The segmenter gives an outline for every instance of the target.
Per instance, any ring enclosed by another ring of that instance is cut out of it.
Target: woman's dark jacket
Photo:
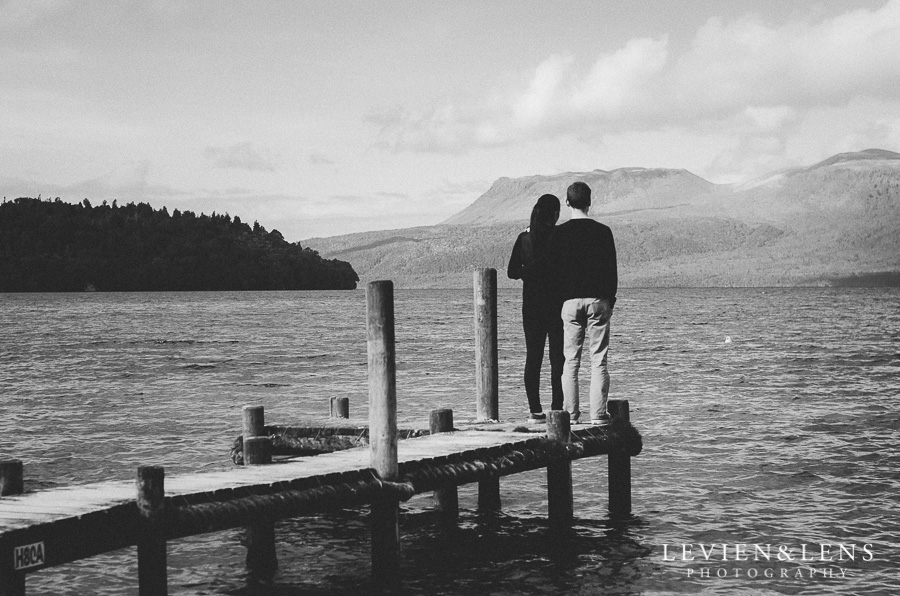
[[[523,311],[534,312],[540,311],[554,313],[558,316],[561,303],[560,297],[554,288],[546,267],[533,267],[546,249],[552,230],[547,230],[539,236],[529,229],[519,234],[514,245],[506,273],[510,279],[523,279]]]

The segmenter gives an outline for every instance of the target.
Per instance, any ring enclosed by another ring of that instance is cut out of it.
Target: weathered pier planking
[[[330,423],[312,422],[326,438],[324,453],[313,457],[292,457],[273,460],[273,438],[302,437],[301,428],[266,427],[261,406],[244,407],[240,454],[245,465],[222,471],[166,476],[162,467],[138,467],[135,481],[114,481],[25,493],[21,461],[0,461],[0,596],[23,596],[27,573],[137,544],[139,594],[166,595],[166,541],[237,527],[246,527],[248,568],[265,572],[276,569],[274,521],[336,509],[370,505],[372,518],[372,573],[377,582],[399,582],[399,503],[421,493],[434,492],[435,506],[451,524],[458,518],[457,486],[478,482],[478,507],[482,512],[500,509],[500,477],[547,467],[549,524],[554,531],[567,528],[573,517],[571,460],[607,454],[609,467],[609,508],[611,517],[626,518],[631,513],[630,458],[642,451],[641,437],[630,424],[628,401],[609,400],[612,423],[609,427],[570,426],[568,411],[551,412],[545,429],[497,423],[496,274],[481,272],[475,274],[477,338],[476,368],[485,381],[478,384],[475,422],[454,427],[452,410],[435,410],[421,429],[397,429],[392,282],[372,282],[367,289],[367,318],[370,388],[368,425],[350,422],[347,398],[330,402]],[[345,431],[358,440],[365,435],[367,443],[335,439]],[[301,452],[308,451],[301,438]]]
[[[248,466],[215,472],[177,475],[164,479],[167,519],[166,539],[172,539],[244,525],[241,516],[220,519],[207,507],[205,524],[191,517],[210,504],[250,508],[249,499],[293,491],[310,491],[311,499],[293,508],[287,507],[283,517],[306,515],[334,507],[363,505],[380,490],[380,482],[370,465],[369,448],[355,448],[314,457],[300,458],[265,466]],[[21,571],[26,571],[56,565],[133,545],[137,542],[139,520],[134,482],[118,481],[47,490],[0,498],[0,556],[4,561],[3,573],[11,572],[15,548],[42,542],[42,562]],[[451,431],[400,441],[397,445],[398,476],[396,482],[408,491],[408,496],[544,467],[551,463],[608,453],[612,442],[606,429],[583,428],[572,434],[574,449],[555,448],[545,434],[504,431]],[[361,502],[335,496],[355,490],[363,497]],[[273,520],[283,516],[272,514]]]

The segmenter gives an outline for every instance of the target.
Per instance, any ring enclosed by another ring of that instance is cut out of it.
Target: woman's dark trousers
[[[562,322],[558,308],[531,308],[523,307],[522,313],[526,344],[526,359],[524,375],[524,384],[531,413],[542,412],[539,387],[545,346],[549,337],[549,357],[551,368],[551,410],[563,410],[563,396],[561,379],[565,359],[563,353],[563,333]]]

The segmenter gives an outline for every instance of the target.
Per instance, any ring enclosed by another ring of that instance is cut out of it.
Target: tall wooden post
[[[5,460],[0,462],[0,497],[17,495],[24,492],[24,475],[23,464],[21,460]],[[25,596],[25,572],[15,570],[11,556],[10,560],[0,561],[0,596]]]
[[[608,470],[609,510],[611,519],[625,519],[631,516],[631,456],[618,452],[610,452],[608,456]],[[608,409],[612,419],[621,418],[630,423],[629,401],[625,400],[608,400]]]
[[[271,574],[278,566],[275,542],[275,534],[274,521],[261,521],[245,526],[246,563],[247,569],[254,573]],[[270,464],[272,460],[271,447],[271,438],[265,435],[264,406],[244,406],[242,410],[243,418],[243,431],[244,465],[249,466]]]
[[[136,483],[137,491],[136,501],[141,521],[141,527],[137,545],[139,596],[167,596],[167,576],[165,510],[164,468],[157,466],[142,466],[137,469]]]
[[[565,529],[570,527],[573,517],[573,490],[571,461],[567,459],[550,463],[547,467],[548,493],[548,516],[551,529]],[[570,443],[570,415],[568,411],[553,410],[549,414],[547,427],[549,439],[564,444]]]
[[[475,271],[473,276],[474,294],[476,363],[476,420],[481,421],[499,421],[498,333],[497,314],[497,271],[491,268],[483,268]],[[499,477],[485,479],[479,482],[478,499],[478,510],[482,512],[497,511],[501,509]]]
[[[367,339],[369,398],[369,425],[371,465],[382,480],[392,481],[398,479],[396,365],[394,318],[393,282],[389,281],[373,281],[367,285]],[[373,501],[371,510],[372,532],[372,573],[377,582],[383,583],[395,581],[399,570],[400,554],[399,525],[399,502],[396,497],[380,496]]]
[[[475,342],[476,350],[476,393],[477,405],[476,416],[477,420],[499,420],[499,400],[497,298],[497,271],[491,268],[485,268],[474,271]]]
[[[458,521],[459,511],[458,490],[457,486],[448,486],[434,491],[433,498],[435,509],[443,513],[444,521],[450,524],[454,524]],[[431,411],[430,416],[430,432],[433,434],[453,431],[453,413],[452,409],[436,409]]]

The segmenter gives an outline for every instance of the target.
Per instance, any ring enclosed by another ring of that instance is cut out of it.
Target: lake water
[[[900,289],[622,289],[613,320],[610,359],[612,397],[630,399],[633,423],[644,436],[644,452],[633,460],[633,521],[612,524],[607,517],[605,457],[574,462],[576,533],[564,550],[550,551],[546,537],[546,483],[543,470],[502,479],[503,515],[487,518],[475,515],[476,488],[461,487],[461,523],[456,533],[441,531],[426,495],[403,504],[402,526],[404,594],[898,594],[900,583]],[[349,396],[352,416],[366,417],[365,295],[359,292],[59,294],[0,294],[0,457],[25,460],[27,490],[133,476],[137,465],[165,465],[167,473],[229,467],[228,450],[239,432],[242,405],[264,404],[268,422],[286,424],[305,416],[323,416],[332,396]],[[240,531],[210,534],[169,544],[169,581],[171,594],[353,594],[369,592],[369,538],[364,511],[281,522],[278,528],[280,570],[272,582],[260,583],[245,574]],[[451,407],[457,420],[474,417],[474,350],[472,290],[397,290],[395,297],[400,423],[425,419],[432,408]],[[136,557],[132,549],[29,575],[28,594],[136,594]],[[499,291],[500,411],[502,420],[523,420],[527,413],[521,374],[524,355],[517,290]],[[736,544],[750,555],[735,561]],[[769,548],[769,560],[753,550]]]

